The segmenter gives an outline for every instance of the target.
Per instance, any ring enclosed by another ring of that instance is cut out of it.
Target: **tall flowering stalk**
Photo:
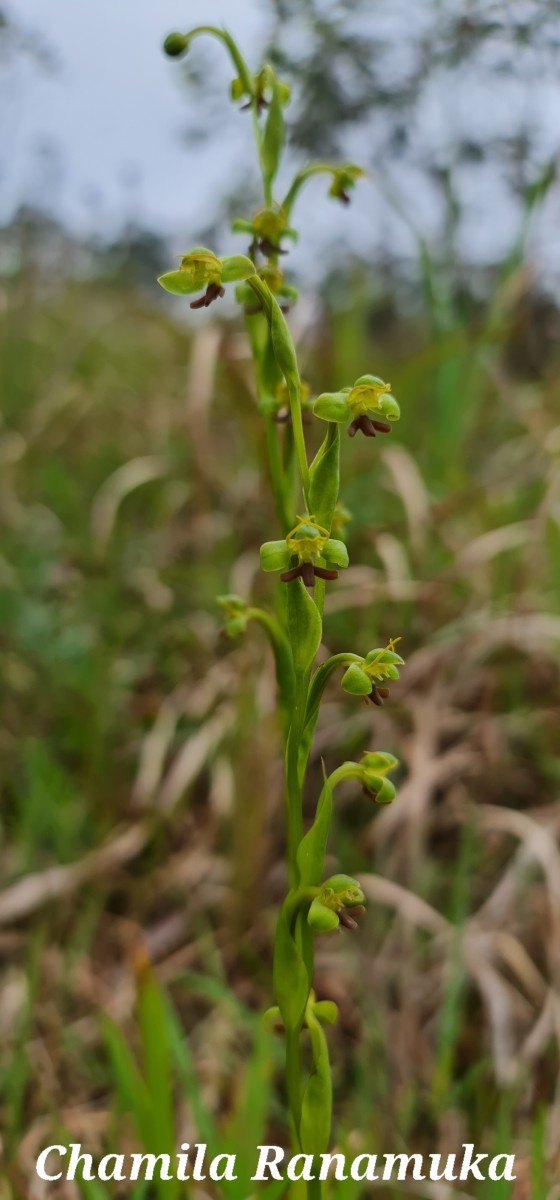
[[[269,475],[281,537],[261,546],[261,569],[279,574],[280,598],[274,612],[250,605],[237,596],[221,596],[228,634],[239,635],[251,620],[262,626],[274,652],[284,750],[289,891],[279,913],[274,952],[273,982],[276,1005],[266,1014],[284,1033],[286,1091],[294,1147],[314,1160],[329,1149],[332,1115],[331,1076],[325,1026],[337,1020],[336,1006],[328,1000],[317,1001],[313,991],[315,936],[355,926],[363,910],[364,895],[357,881],[343,873],[324,878],[327,848],[332,819],[334,789],[344,780],[355,779],[378,805],[392,802],[396,790],[388,777],[398,763],[392,754],[379,751],[365,753],[359,762],[345,762],[324,780],[311,827],[304,829],[302,793],[317,718],[325,686],[335,671],[342,670],[342,688],[381,706],[403,663],[393,641],[364,654],[338,653],[315,667],[322,636],[325,589],[349,563],[346,545],[337,534],[345,521],[339,498],[340,426],[346,425],[349,436],[387,434],[401,413],[388,383],[373,374],[363,375],[349,385],[310,400],[300,378],[296,353],[284,313],[297,298],[296,289],[286,281],[280,262],[296,235],[292,222],[296,200],[307,181],[317,175],[327,176],[330,196],[345,203],[362,172],[355,164],[315,163],[299,171],[281,200],[273,193],[285,145],[284,109],[291,93],[268,64],[253,75],[230,34],[213,26],[200,26],[185,34],[170,34],[163,47],[169,56],[183,56],[197,36],[206,33],[222,42],[234,66],[231,99],[250,114],[263,191],[262,207],[253,216],[236,218],[232,228],[249,239],[247,254],[221,257],[203,246],[191,249],[158,281],[168,291],[179,296],[197,295],[190,308],[206,307],[222,297],[231,282],[243,312],[254,364],[260,414],[265,428]],[[304,417],[309,411],[327,426],[323,442],[310,462],[304,435]],[[322,1197],[322,1184],[317,1176],[307,1182],[309,1200]],[[303,1069],[302,1038],[308,1037],[311,1067]]]

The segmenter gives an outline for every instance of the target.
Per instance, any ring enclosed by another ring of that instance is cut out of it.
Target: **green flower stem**
[[[270,480],[279,521],[284,535],[288,533],[293,524],[293,513],[288,506],[285,485],[286,480],[279,441],[277,425],[271,416],[265,415],[264,421],[266,442]]]
[[[361,657],[355,654],[347,652],[341,652],[331,657],[317,669],[313,677],[309,691],[306,715],[306,725],[313,717],[317,715],[321,699],[326,685],[330,677],[338,667],[346,667],[354,663],[359,663],[363,661]]]
[[[318,162],[309,165],[297,173],[290,188],[281,205],[289,219],[293,205],[301,189],[307,181],[315,175],[328,174],[334,177],[336,173],[336,168],[331,164],[324,162]]]
[[[292,658],[289,644],[278,620],[265,610],[252,606],[248,611],[248,617],[258,623],[263,628],[270,642],[275,659],[276,675],[282,708],[284,713],[285,734],[287,738],[290,725],[293,705],[294,687],[294,678]]]
[[[189,40],[199,35],[207,34],[216,38],[226,47],[235,68],[249,94],[252,94],[252,81],[249,69],[235,42],[225,29],[210,25],[202,25],[196,27],[188,32],[187,36]]]
[[[257,274],[249,276],[247,282],[262,303],[269,323],[273,345],[279,367],[284,377],[287,387],[296,455],[304,497],[307,503],[309,492],[309,471],[303,429],[301,406],[301,385],[294,345],[285,318],[275,298],[265,282]]]
[[[286,749],[286,773],[287,797],[289,878],[292,887],[298,882],[297,853],[303,834],[302,787],[299,769],[299,750],[304,728],[307,693],[307,679],[300,677],[296,682],[293,712]]]
[[[318,1177],[313,1180],[309,1180],[307,1186],[307,1192],[308,1200],[322,1200],[323,1194],[323,1189],[321,1180]],[[314,1163],[313,1170],[319,1170],[319,1162]]]

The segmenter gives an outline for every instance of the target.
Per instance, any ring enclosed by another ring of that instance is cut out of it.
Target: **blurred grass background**
[[[252,1166],[256,1142],[288,1139],[279,1083],[280,1044],[260,1028],[259,1012],[270,1003],[271,938],[284,880],[282,784],[272,665],[257,630],[234,642],[224,636],[215,596],[228,590],[270,601],[271,588],[258,571],[258,545],[277,530],[261,462],[263,442],[245,337],[234,314],[193,325],[162,303],[152,279],[168,252],[154,237],[131,227],[116,244],[91,255],[42,214],[23,209],[1,233],[12,258],[2,281],[0,349],[0,580],[1,776],[0,1007],[3,1200],[44,1195],[32,1168],[39,1149],[54,1141],[81,1141],[92,1154],[141,1146],[155,1153],[197,1139]],[[330,1035],[335,1075],[335,1145],[346,1152],[453,1152],[466,1140],[491,1153],[517,1153],[517,1182],[466,1185],[463,1195],[549,1200],[560,1194],[560,852],[559,765],[560,403],[557,301],[535,278],[528,236],[555,184],[547,163],[522,192],[518,237],[503,260],[488,267],[484,294],[455,276],[455,258],[418,236],[416,270],[404,287],[397,263],[336,269],[294,312],[292,323],[311,391],[344,384],[367,370],[391,380],[404,416],[389,439],[345,443],[342,472],[351,566],[329,592],[323,653],[366,651],[399,635],[407,666],[385,709],[374,712],[330,685],[317,731],[308,796],[310,813],[322,770],[368,749],[390,749],[402,760],[398,801],[380,813],[351,786],[339,794],[331,866],[359,875],[368,898],[368,915],[357,936],[320,940],[317,993],[337,1000],[342,1016]],[[243,1170],[236,1186],[134,1188],[130,1195],[250,1196]],[[93,1200],[120,1194],[116,1184],[81,1184],[79,1190]],[[331,1196],[357,1200],[365,1191],[351,1182],[332,1185]],[[380,1197],[404,1197],[408,1184],[376,1186]],[[414,1193],[442,1198],[453,1193],[441,1184]],[[52,1187],[51,1196],[76,1196],[70,1184]]]

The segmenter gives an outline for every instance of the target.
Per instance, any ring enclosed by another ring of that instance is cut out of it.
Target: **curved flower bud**
[[[231,97],[233,101],[237,101],[247,96],[247,102],[242,109],[250,109],[253,105],[259,115],[270,106],[273,88],[277,87],[279,102],[284,106],[288,103],[291,97],[291,90],[288,84],[277,80],[270,65],[266,64],[258,73],[248,78],[240,76],[233,79],[231,86]]]
[[[377,705],[382,705],[383,701],[389,694],[389,690],[384,686],[378,688],[377,684],[399,679],[399,667],[404,665],[404,660],[395,650],[395,646],[400,639],[391,639],[387,646],[383,648],[376,648],[368,653],[361,661],[354,662],[349,666],[342,679],[341,684],[344,690],[353,695],[365,696],[369,700]]]
[[[353,164],[344,164],[334,170],[332,185],[329,189],[329,195],[345,204],[350,203],[350,193],[359,179],[365,177],[366,172],[361,168]]]
[[[328,195],[347,204],[350,200],[350,192],[354,187],[357,180],[365,176],[366,172],[357,165],[348,163],[337,166],[327,162],[315,162],[301,169],[296,175],[284,200],[283,205],[286,210],[291,213],[296,198],[304,185],[315,176],[325,174],[329,176],[331,180]]]
[[[223,284],[247,279],[255,273],[255,267],[249,258],[239,255],[218,258],[213,252],[205,247],[196,247],[181,257],[179,268],[165,273],[158,278],[159,284],[167,291],[175,295],[189,295],[206,286],[206,291],[202,297],[191,303],[191,308],[207,307],[216,299],[225,295]]]
[[[176,32],[173,32],[167,36],[163,44],[163,49],[165,54],[171,57],[177,57],[182,55],[187,51],[189,43],[189,39],[187,35]]]
[[[384,805],[392,803],[396,795],[396,788],[386,776],[398,766],[398,761],[395,756],[387,752],[367,752],[363,755],[360,766],[363,773],[364,791],[374,799],[377,804]]]
[[[317,1019],[324,1023],[334,1025],[339,1017],[338,1006],[332,1001],[328,1000],[316,1001],[313,999],[311,1006],[313,1013]]]
[[[343,423],[349,421],[348,433],[352,438],[359,429],[368,437],[375,437],[377,432],[390,433],[391,425],[387,422],[394,422],[400,418],[400,409],[397,401],[391,393],[391,384],[374,375],[365,375],[358,378],[352,388],[345,388],[338,392],[329,392],[321,394],[316,400],[313,407],[314,414],[324,420]]]
[[[337,578],[338,572],[316,563],[316,559],[321,559],[341,569],[348,566],[348,552],[344,543],[329,536],[328,530],[317,524],[312,516],[298,517],[296,526],[291,530],[283,541],[266,542],[261,548],[261,566],[264,571],[282,570],[281,580],[286,583],[301,577],[306,586],[313,587],[315,577],[327,580]]]
[[[217,597],[217,603],[223,609],[225,621],[225,631],[229,637],[235,637],[245,632],[251,615],[249,607],[245,601],[239,596],[232,594],[228,594]]]
[[[357,923],[355,918],[361,915],[363,910],[364,895],[357,881],[347,875],[337,874],[323,883],[318,896],[313,900],[308,913],[308,924],[317,932],[329,932],[339,927],[340,922],[348,928],[355,928]]]
[[[331,528],[331,533],[342,533],[347,525],[352,519],[352,514],[343,501],[337,500],[334,511]]]

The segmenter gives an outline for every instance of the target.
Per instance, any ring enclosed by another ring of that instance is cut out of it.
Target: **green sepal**
[[[396,796],[396,790],[391,781],[384,777],[374,775],[371,780],[367,781],[368,790],[371,789],[375,803],[382,805],[388,805],[392,803]]]
[[[194,280],[191,273],[180,269],[176,269],[165,273],[158,277],[157,281],[163,289],[172,294],[177,295],[187,295],[201,290],[205,284],[199,280]]]
[[[332,909],[323,904],[320,898],[316,898],[311,904],[308,915],[308,924],[316,933],[324,933],[331,932],[338,928],[339,924],[339,918],[336,912]]]
[[[368,695],[371,693],[373,686],[372,680],[367,676],[359,664],[353,663],[347,670],[342,678],[341,685],[344,690],[350,694],[361,696]]]
[[[405,665],[404,659],[394,651],[380,647],[374,649],[367,654],[364,660],[366,664],[371,665],[376,659],[379,666],[384,666],[388,664],[403,666]]]
[[[388,752],[366,752],[361,761],[361,766],[379,775],[383,775],[395,769],[398,764],[398,759],[392,754]]]
[[[338,539],[329,538],[321,552],[321,556],[329,563],[341,568],[347,568],[349,561],[348,550],[344,542]]]
[[[301,1026],[311,986],[307,969],[290,927],[286,911],[286,904],[281,909],[277,924],[274,953],[273,976],[274,993],[285,1028],[293,1032]]]
[[[362,386],[379,387],[385,386],[385,381],[380,377],[370,373],[362,375],[355,380],[354,387]]]
[[[230,228],[232,232],[244,233],[252,235],[253,233],[253,223],[248,219],[241,217],[237,217],[232,220]]]
[[[220,260],[222,265],[221,276],[222,283],[235,282],[245,280],[255,273],[255,269],[254,265],[249,258],[243,255],[235,255],[225,257]]]
[[[339,461],[340,457],[340,432],[337,424],[330,423],[326,436],[310,468],[310,484],[309,501],[310,511],[315,515],[316,521],[327,529],[331,528],[332,519],[338,497],[340,477]]]
[[[287,546],[285,540],[265,542],[260,549],[260,560],[262,571],[269,572],[288,569],[291,564],[291,556]]]
[[[389,421],[394,422],[400,420],[400,407],[397,401],[393,395],[386,393],[379,398],[377,408]]]
[[[237,101],[247,94],[245,85],[242,79],[236,76],[232,81],[230,87],[230,94],[232,101],[236,102]]]
[[[352,414],[349,409],[347,394],[343,391],[334,393],[322,393],[315,401],[313,407],[314,414],[321,419],[333,422],[343,423],[351,419]]]
[[[287,611],[289,638],[292,648],[295,675],[305,676],[312,666],[321,642],[322,624],[319,612],[312,598],[299,577],[288,586]]]

